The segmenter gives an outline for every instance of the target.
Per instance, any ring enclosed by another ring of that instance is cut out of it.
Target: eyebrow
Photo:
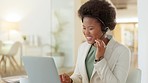
[[[95,27],[91,25],[92,26],[87,26],[90,27]],[[83,25],[83,27],[87,27],[85,26]]]

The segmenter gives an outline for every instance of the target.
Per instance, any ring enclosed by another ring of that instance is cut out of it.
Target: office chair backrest
[[[12,56],[16,55],[19,49],[20,47],[21,49],[21,45],[22,46],[20,42],[15,42],[10,49],[10,50],[6,55]]]
[[[3,43],[0,39],[0,56],[2,53],[2,47]]]
[[[0,51],[2,48],[2,44],[3,44],[1,40],[0,41]]]
[[[137,68],[135,69],[134,69],[129,73],[126,83],[141,83],[141,70]]]

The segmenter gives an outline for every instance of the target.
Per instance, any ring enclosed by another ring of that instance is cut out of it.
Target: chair
[[[8,60],[10,62],[10,66],[15,70],[20,70],[21,68],[18,64],[15,58],[14,57],[18,52],[19,49],[21,49],[21,45],[22,46],[20,42],[15,42],[11,47],[9,51],[7,53],[3,53],[5,64],[5,73],[7,69],[6,70],[7,65],[6,61]]]
[[[129,73],[126,83],[141,83],[141,70],[137,68],[135,69],[134,69]]]
[[[2,44],[3,44],[1,40],[0,41],[0,52],[1,54]]]
[[[2,55],[2,41],[0,39],[0,55]],[[0,62],[1,64],[1,60]]]
[[[1,56],[0,63],[0,74],[2,73],[2,69],[1,66],[2,68],[2,64],[4,57],[2,55],[2,48],[3,44],[1,40],[0,41],[0,58]]]
[[[0,58],[1,56],[0,61],[0,75],[2,75],[6,69],[6,60],[4,55],[3,54],[3,43],[0,39]]]
[[[0,55],[2,55],[2,49],[3,43],[0,39]]]

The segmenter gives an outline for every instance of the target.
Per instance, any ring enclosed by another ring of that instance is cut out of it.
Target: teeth
[[[90,38],[92,37],[88,37],[86,38]]]
[[[89,40],[93,37],[87,37],[88,41]]]

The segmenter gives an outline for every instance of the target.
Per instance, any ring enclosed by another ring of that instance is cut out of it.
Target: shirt
[[[90,48],[87,56],[85,62],[86,69],[88,78],[90,80],[94,66],[95,55],[96,51],[96,46],[95,48],[92,44]]]

